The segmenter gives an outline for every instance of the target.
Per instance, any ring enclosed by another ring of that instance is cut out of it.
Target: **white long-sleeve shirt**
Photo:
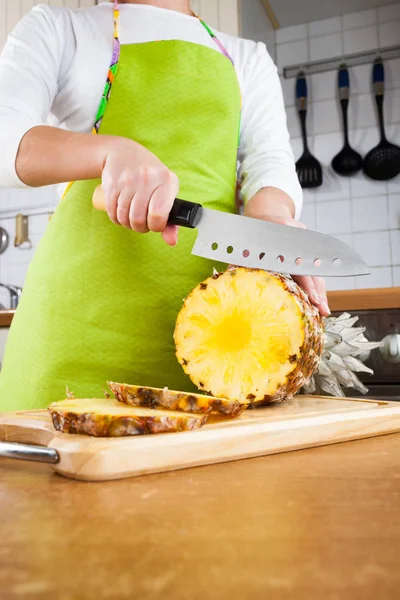
[[[26,187],[16,173],[15,162],[20,141],[26,132],[34,126],[46,124],[78,132],[90,132],[94,121],[105,82],[112,52],[113,34],[113,2],[107,2],[96,6],[82,9],[52,8],[45,5],[36,6],[19,23],[9,36],[0,58],[0,187]],[[264,45],[216,32],[234,62],[243,99],[243,106],[239,160],[239,177],[242,183],[242,194],[247,201],[262,188],[270,186],[281,189],[293,199],[298,218],[302,203],[302,191],[295,171],[294,160],[290,144],[282,93],[277,70]],[[159,40],[177,39],[204,45],[219,51],[214,41],[196,18],[175,11],[137,4],[121,4],[120,9],[120,44],[128,44]]]

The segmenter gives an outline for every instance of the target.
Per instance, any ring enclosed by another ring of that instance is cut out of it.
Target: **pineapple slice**
[[[48,407],[55,429],[66,433],[85,434],[98,437],[113,437],[183,431],[198,429],[206,422],[208,415],[199,415],[145,408],[126,406],[114,399],[76,399],[71,398],[58,402],[53,403]]]
[[[211,412],[215,412],[226,416],[233,417],[237,416],[244,410],[245,406],[236,401],[227,400],[198,394],[191,394],[184,392],[171,391],[166,388],[162,389],[158,388],[142,387],[132,385],[108,382],[108,386],[115,396],[118,401],[134,406],[141,406],[156,409],[160,408],[169,410],[184,411],[190,413],[194,413],[207,414]]]
[[[290,278],[256,269],[235,268],[213,276],[197,286],[187,298],[178,316],[174,335],[177,357],[183,368],[198,388],[217,397],[238,401],[244,404],[254,404],[267,403],[291,397],[298,391],[317,369],[323,348],[323,325],[317,309],[311,305],[305,292]]]

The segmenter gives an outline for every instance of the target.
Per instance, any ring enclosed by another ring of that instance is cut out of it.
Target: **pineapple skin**
[[[262,398],[258,398],[252,394],[248,395],[245,402],[238,400],[246,406],[260,406],[282,401],[292,398],[309,380],[317,370],[323,351],[324,337],[323,321],[317,308],[310,303],[307,293],[291,278],[279,273],[267,273],[279,281],[284,290],[292,295],[299,307],[302,314],[302,322],[304,334],[304,340],[299,352],[291,361],[295,366],[286,378],[286,382],[279,387],[274,394],[269,395],[265,394]],[[199,284],[188,296],[185,300],[180,314],[178,316],[177,327],[186,306],[187,301],[193,293],[197,293],[206,287],[208,281],[232,274],[232,271],[239,270],[249,272],[260,270],[241,267],[232,267],[222,273],[216,273],[207,280]],[[212,394],[212,390],[206,391],[206,384],[193,377],[190,370],[190,366],[179,354],[179,349],[177,346],[175,355],[186,373],[197,387],[204,389],[207,394]]]
[[[281,282],[283,287],[293,295],[303,315],[304,339],[302,347],[300,348],[299,355],[295,368],[289,375],[287,379],[287,383],[278,390],[275,395],[265,400],[266,403],[292,398],[303,386],[317,370],[323,353],[324,343],[324,334],[323,321],[318,309],[310,303],[307,293],[292,279],[281,274],[274,274]]]
[[[58,431],[71,434],[83,434],[96,437],[117,437],[189,431],[199,429],[206,421],[209,415],[182,415],[182,418],[171,418],[163,415],[145,416],[128,416],[100,415],[93,413],[77,413],[70,410],[64,410],[50,406],[49,408],[54,428]]]
[[[118,401],[133,406],[138,406],[159,409],[178,411],[182,411],[187,413],[206,414],[213,412],[230,417],[236,417],[245,409],[244,405],[237,401],[233,401],[200,394],[191,394],[163,389],[137,386],[112,382],[108,382],[108,386]]]

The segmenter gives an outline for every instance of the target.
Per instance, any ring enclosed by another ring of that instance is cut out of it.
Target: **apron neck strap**
[[[116,75],[117,71],[120,54],[119,25],[120,21],[120,9],[118,0],[114,0],[113,12],[114,24],[112,60],[108,72],[105,86],[98,110],[93,128],[91,133],[98,134],[104,114],[110,97],[112,85]],[[197,18],[202,25],[213,40],[223,55],[225,56],[234,64],[230,55],[224,46],[209,26],[198,16],[192,12],[193,16]]]

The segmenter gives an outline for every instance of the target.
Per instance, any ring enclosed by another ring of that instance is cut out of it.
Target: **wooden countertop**
[[[395,600],[400,588],[399,556],[400,552],[400,434],[225,464],[105,483],[87,483],[72,481],[53,474],[48,466],[0,459],[0,591],[3,599],[120,599],[129,598],[175,600],[318,600]]]
[[[379,309],[395,309],[400,308],[400,287],[395,287],[391,288],[381,288],[357,290],[339,291],[334,291],[328,292],[328,299],[331,311],[347,311]]]
[[[15,313],[15,310],[0,310],[0,327],[8,327],[10,326]]]
[[[339,291],[333,291],[328,293],[329,304],[332,311],[349,311],[373,309],[385,309],[400,308],[400,287],[391,288]],[[15,311],[13,310],[0,310],[0,327],[10,327]]]

